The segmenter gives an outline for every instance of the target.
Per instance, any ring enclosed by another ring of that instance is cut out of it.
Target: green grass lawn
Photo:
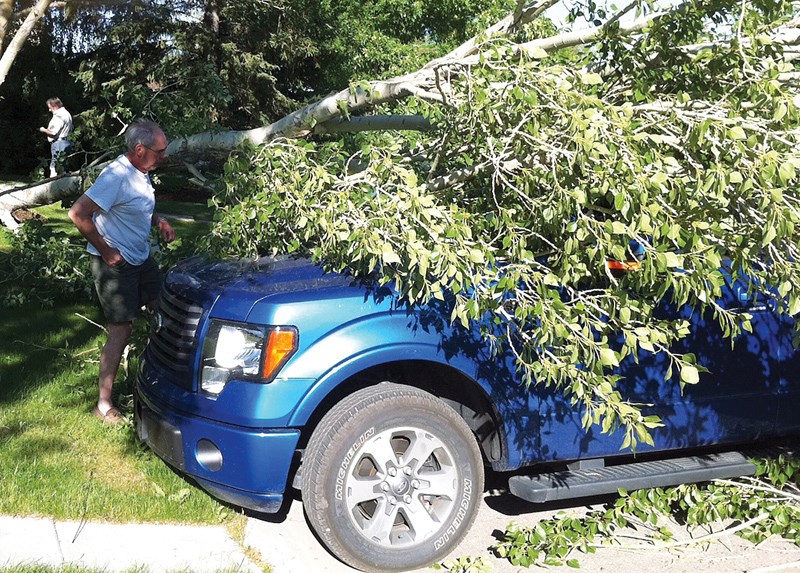
[[[74,520],[86,519],[126,522],[180,522],[203,523],[236,522],[241,517],[174,473],[138,441],[131,423],[113,427],[104,425],[89,413],[96,400],[99,351],[105,337],[101,326],[103,319],[95,302],[87,296],[87,301],[56,303],[51,309],[35,302],[3,309],[0,321],[0,482],[3,494],[0,498],[0,514],[43,516]],[[131,357],[128,372],[121,370],[115,385],[116,401],[130,417],[134,358]],[[84,244],[59,204],[36,210],[48,219],[45,223],[75,234],[76,248],[83,248]],[[207,224],[190,221],[175,221],[178,232],[187,243],[207,229]],[[10,247],[8,230],[0,232],[0,276]],[[158,208],[165,213],[178,213],[182,205],[174,204]],[[141,319],[137,324],[138,339],[143,339],[146,326]],[[193,206],[186,209],[208,214],[204,206]]]
[[[9,231],[4,227],[0,225],[0,256],[9,252],[11,248],[10,244],[10,240],[11,236]]]

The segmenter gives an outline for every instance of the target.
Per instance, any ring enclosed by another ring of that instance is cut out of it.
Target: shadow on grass
[[[33,391],[56,380],[66,382],[65,378],[70,378],[72,372],[82,370],[76,362],[76,354],[101,333],[99,327],[76,315],[82,315],[96,322],[100,322],[99,313],[91,303],[63,304],[56,308],[44,308],[35,304],[28,304],[15,308],[4,308],[0,328],[0,404],[9,404],[23,400]],[[96,371],[91,376],[96,378]]]

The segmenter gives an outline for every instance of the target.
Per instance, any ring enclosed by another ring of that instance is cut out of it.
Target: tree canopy
[[[411,70],[443,54],[475,33],[486,21],[501,13],[508,0],[450,0],[440,3],[403,0],[364,5],[353,0],[307,1],[270,0],[137,0],[131,3],[112,0],[73,0],[39,5],[28,35],[12,45],[32,7],[25,3],[0,3],[11,14],[5,23],[6,43],[0,42],[9,64],[16,61],[4,85],[0,77],[0,95],[7,105],[0,107],[0,125],[9,127],[8,136],[0,140],[0,156],[12,171],[28,171],[36,164],[29,158],[47,154],[38,130],[25,128],[39,116],[46,117],[45,99],[58,94],[76,117],[76,142],[85,151],[101,151],[120,144],[119,134],[134,117],[156,118],[171,136],[185,136],[208,130],[246,129],[272,122],[307,102],[363,77],[388,77]],[[26,153],[3,153],[4,143],[13,139],[16,151],[23,147]]]

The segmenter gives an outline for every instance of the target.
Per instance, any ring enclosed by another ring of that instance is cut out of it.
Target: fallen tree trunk
[[[0,222],[12,230],[16,230],[19,225],[11,214],[14,210],[23,208],[27,209],[51,204],[59,201],[77,196],[82,191],[82,177],[78,175],[69,175],[46,180],[42,182],[26,187],[4,188],[0,189]]]

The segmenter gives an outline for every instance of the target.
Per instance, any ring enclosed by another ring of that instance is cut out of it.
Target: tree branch
[[[52,2],[50,8],[63,10],[69,7],[77,9],[93,8],[98,7],[109,7],[136,4],[128,0],[63,0]],[[16,20],[26,17],[33,8],[21,9],[13,15],[13,19]]]
[[[0,46],[3,46],[7,29],[9,24],[13,17],[13,12],[14,0],[0,0]]]
[[[269,125],[245,131],[208,132],[177,139],[170,143],[167,155],[180,157],[198,155],[209,152],[227,153],[245,141],[259,145],[278,137],[302,137],[312,132],[312,126],[323,124],[342,115],[345,109],[348,114],[357,113],[372,107],[414,95],[422,90],[429,95],[434,93],[423,89],[427,85],[435,83],[435,68],[443,66],[473,65],[478,62],[477,56],[469,55],[479,50],[474,38],[446,56],[432,61],[418,71],[383,81],[368,83],[368,91],[361,87],[345,89],[310,104]],[[518,45],[517,49],[521,51],[535,48],[548,50],[596,41],[603,30],[603,26],[582,32],[563,34]],[[618,34],[634,34],[664,15],[681,8],[681,5],[670,10],[656,13],[619,28]],[[524,22],[553,4],[558,0],[539,0],[524,11],[520,19]],[[507,31],[511,25],[512,15],[490,28],[495,33]]]
[[[410,87],[416,85],[409,80],[420,75],[432,77],[433,72],[428,70],[421,75],[419,72],[384,82],[376,82],[369,84],[369,91],[365,91],[362,87],[349,88],[333,94],[302,108],[267,126],[244,131],[216,132],[209,132],[172,140],[166,153],[170,156],[179,156],[199,154],[209,152],[229,152],[244,141],[259,145],[278,137],[301,137],[310,133],[313,125],[322,124],[340,116],[345,108],[349,113],[360,112],[377,104],[385,103],[411,95]]]
[[[38,0],[31,10],[24,22],[16,32],[0,58],[0,86],[4,83],[13,62],[35,26],[42,17],[52,2],[52,0]]]
[[[590,43],[599,39],[606,28],[605,24],[598,27],[588,29],[535,40],[518,45],[517,50],[534,53],[540,50],[549,51]],[[629,23],[620,25],[617,34],[622,35],[630,35],[641,31],[647,26],[668,14],[675,11],[683,5],[668,11],[657,12]]]
[[[491,161],[486,161],[467,168],[460,169],[452,171],[443,176],[437,177],[424,184],[423,188],[429,191],[434,192],[450,187],[456,184],[466,182],[474,178],[493,165]]]
[[[50,179],[38,184],[4,190],[0,191],[0,221],[14,231],[19,226],[10,215],[13,210],[22,207],[29,208],[51,204],[63,199],[76,196],[82,190],[82,176],[69,176]]]
[[[128,5],[132,3],[124,0],[66,0],[55,2],[51,0],[39,0],[31,7],[13,12],[14,0],[0,0],[0,49],[4,44],[9,25],[13,22],[24,18],[24,21],[11,40],[2,52],[0,59],[0,86],[4,83],[10,69],[20,50],[27,40],[35,26],[48,10],[54,8],[61,9],[72,8],[79,9],[92,7]]]
[[[312,131],[314,134],[359,132],[366,131],[400,131],[404,130],[415,131],[427,131],[432,129],[432,125],[426,117],[419,115],[375,115],[373,116],[362,116],[345,119],[338,117],[315,126]]]
[[[515,13],[504,18],[486,30],[480,35],[472,38],[441,58],[433,60],[424,66],[423,69],[430,69],[453,60],[459,60],[473,55],[478,52],[480,48],[479,39],[484,39],[499,35],[504,36],[539,17],[544,11],[563,0],[537,0],[524,9],[520,10],[519,14]]]
[[[795,19],[774,29],[769,35],[773,43],[785,46],[795,46],[800,45],[800,21]],[[706,42],[684,45],[677,47],[680,51],[688,55],[695,56],[704,50],[708,50],[720,47],[730,47],[730,41],[722,41],[718,42]],[[742,38],[741,43],[742,47],[749,47],[752,43],[752,38]],[[797,58],[795,50],[786,50],[791,56],[786,60],[790,61]]]

